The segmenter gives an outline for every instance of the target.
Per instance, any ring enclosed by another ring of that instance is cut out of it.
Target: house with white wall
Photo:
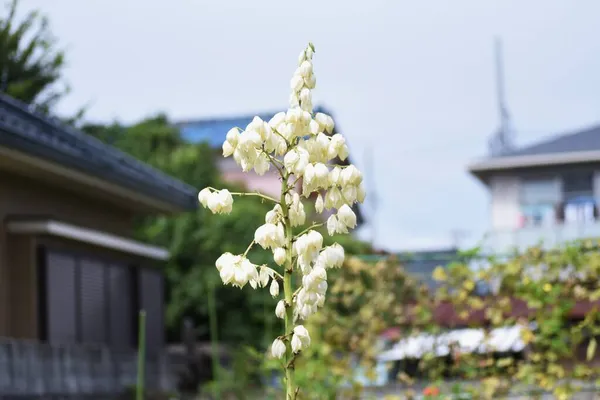
[[[592,237],[600,237],[599,203],[600,199],[600,125],[583,130],[557,136],[533,145],[516,149],[478,161],[468,167],[469,172],[485,185],[490,194],[490,230],[483,244],[487,250],[497,254],[504,253],[516,248],[521,249],[541,244],[545,247],[552,247],[567,241]]]

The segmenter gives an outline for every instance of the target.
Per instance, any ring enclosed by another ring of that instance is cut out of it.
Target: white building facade
[[[576,239],[600,238],[600,127],[562,136],[500,156],[487,158],[470,166],[469,171],[485,185],[490,194],[490,228],[483,246],[491,253],[506,253],[516,248],[521,249],[537,245],[549,247]]]

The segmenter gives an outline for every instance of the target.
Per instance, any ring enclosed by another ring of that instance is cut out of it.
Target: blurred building
[[[527,147],[517,148],[483,160],[469,166],[469,172],[483,183],[491,196],[490,210],[491,228],[485,243],[486,250],[501,255],[515,248],[521,249],[541,244],[550,247],[571,240],[600,236],[598,205],[600,198],[600,125],[582,131],[561,135]]]
[[[172,214],[197,208],[196,190],[83,133],[35,112],[27,105],[0,93],[0,218],[0,310],[0,360],[3,370],[0,380],[0,397],[35,398],[78,398],[101,393],[109,398],[136,383],[135,363],[139,329],[138,311],[146,310],[145,331],[149,387],[166,389],[171,386],[164,361],[165,339],[164,312],[164,277],[161,268],[169,257],[168,249],[134,240],[134,222],[136,218],[161,214]]]
[[[281,181],[277,170],[271,169],[261,176],[252,171],[244,173],[231,157],[225,158],[221,156],[222,145],[225,140],[227,132],[234,127],[244,129],[254,119],[254,115],[244,115],[221,118],[203,119],[196,119],[181,121],[176,124],[180,129],[183,138],[191,142],[205,142],[212,146],[218,154],[219,168],[225,180],[230,182],[243,184],[249,191],[257,191],[279,198],[281,187]],[[263,120],[268,122],[277,112],[263,112],[256,115]],[[354,210],[357,216],[357,220],[359,225],[365,221],[360,207],[355,204]],[[332,115],[330,111],[319,106],[314,109],[315,113],[319,112]],[[351,164],[350,157],[345,160],[334,160],[336,164],[347,165]],[[336,131],[339,126],[336,122]]]

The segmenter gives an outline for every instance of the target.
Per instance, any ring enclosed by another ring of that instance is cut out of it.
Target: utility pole
[[[456,249],[460,249],[461,244],[464,238],[468,237],[468,232],[464,230],[459,229],[455,229],[450,232],[452,247]]]
[[[504,154],[514,148],[514,131],[506,102],[505,95],[504,68],[502,42],[497,36],[494,40],[495,70],[495,76],[497,96],[497,102],[499,117],[499,129],[491,136],[489,143],[489,151],[492,156]]]

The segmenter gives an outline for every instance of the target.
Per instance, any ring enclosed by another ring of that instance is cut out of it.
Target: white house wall
[[[519,178],[511,176],[497,176],[491,178],[490,182],[491,202],[491,221],[493,230],[515,229],[519,227],[519,219],[520,215],[519,204]]]

